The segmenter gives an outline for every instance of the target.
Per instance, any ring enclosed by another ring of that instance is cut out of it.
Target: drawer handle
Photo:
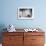
[[[8,38],[11,40],[13,40],[13,38]]]
[[[31,40],[35,40],[37,39],[33,39]]]
[[[8,39],[13,40],[11,38]]]

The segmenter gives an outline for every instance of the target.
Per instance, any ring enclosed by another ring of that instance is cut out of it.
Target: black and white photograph
[[[28,7],[24,8],[24,7],[21,8],[22,7],[18,8],[18,19],[33,19],[34,15],[34,9],[32,8],[26,8]]]

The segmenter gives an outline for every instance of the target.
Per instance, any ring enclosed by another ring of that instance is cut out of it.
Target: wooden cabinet
[[[3,43],[2,41],[3,46],[44,46],[44,43],[45,39],[44,41],[45,37],[44,38],[45,34],[44,36],[45,33],[43,32],[4,32],[3,35]]]

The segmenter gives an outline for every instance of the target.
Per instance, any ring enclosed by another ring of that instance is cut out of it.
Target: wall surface
[[[27,28],[31,27],[29,28],[34,27],[38,27],[43,28],[45,31],[46,27],[46,7],[45,3],[46,5],[46,0],[0,0],[1,7],[0,5],[1,8],[0,11],[1,9],[0,13],[1,11],[0,18],[0,25],[5,26],[10,25],[8,24],[12,24],[17,28]],[[34,9],[34,19],[30,20],[18,20],[17,17],[17,8],[19,7],[33,7]],[[40,25],[41,26],[39,26],[39,25]]]

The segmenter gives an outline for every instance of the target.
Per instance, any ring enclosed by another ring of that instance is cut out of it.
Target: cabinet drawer
[[[28,37],[24,37],[24,41],[28,41],[27,42],[32,40],[32,37],[26,36]]]
[[[1,46],[15,46],[17,45],[11,44],[4,44]]]
[[[24,36],[32,36],[30,35],[35,36],[42,36],[40,35],[44,36],[44,32],[26,32],[25,31]]]
[[[23,32],[4,32],[3,35],[6,36],[23,36]]]
[[[44,36],[32,36],[32,43],[35,44],[43,44],[44,42]]]
[[[32,46],[44,46],[44,44],[32,44]]]
[[[3,42],[2,46],[23,46],[23,43],[19,43],[15,44],[17,43],[12,44],[8,43],[9,44],[4,44]]]

